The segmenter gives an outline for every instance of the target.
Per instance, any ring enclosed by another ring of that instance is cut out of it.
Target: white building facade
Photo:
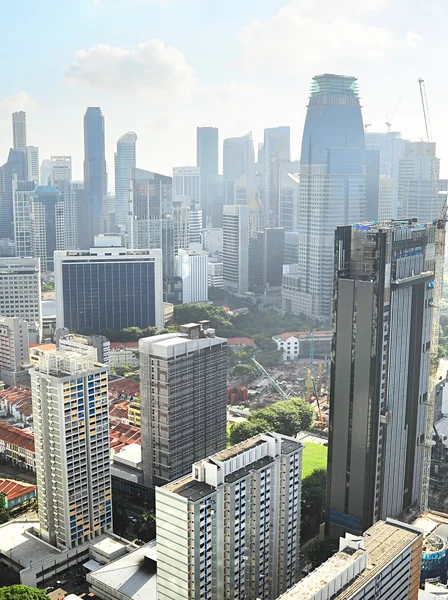
[[[190,249],[180,249],[177,257],[176,255],[176,275],[182,279],[182,303],[205,302],[208,300],[208,253],[202,250]]]
[[[28,324],[26,321],[17,317],[0,317],[0,378],[7,386],[14,386],[21,382],[27,374],[25,367],[29,365],[29,347]]]
[[[117,150],[115,154],[115,205],[116,223],[124,228],[127,226],[130,186],[130,181],[133,175],[133,171],[136,167],[136,149],[137,135],[133,132],[128,132],[119,138],[117,142]]]
[[[223,206],[223,274],[224,286],[237,293],[244,293],[248,291],[249,243],[249,210],[248,206],[230,205]]]
[[[39,185],[39,151],[38,147],[32,146],[27,146],[26,150],[27,162],[27,180],[36,182],[36,186]]]
[[[201,203],[201,188],[200,167],[173,167],[173,201],[176,196],[188,196],[196,202]]]
[[[71,156],[50,156],[51,172],[51,186],[59,187],[60,181],[72,181],[72,160]],[[44,181],[42,185],[48,185]]]

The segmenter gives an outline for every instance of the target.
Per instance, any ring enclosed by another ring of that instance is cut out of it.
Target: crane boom
[[[433,443],[433,426],[435,406],[436,387],[438,382],[438,368],[439,364],[438,351],[440,302],[442,297],[446,228],[447,212],[446,197],[445,197],[436,222],[434,277],[432,334],[430,352],[430,375],[428,395],[424,449],[422,488],[420,504],[420,510],[425,513],[428,509],[431,462],[431,454]],[[432,137],[425,83],[423,79],[419,79],[420,93],[422,102],[423,112],[428,143],[432,142]],[[437,190],[434,164],[435,156],[432,156],[431,172],[433,189],[438,204]]]
[[[262,374],[265,375],[279,393],[285,400],[289,399],[288,395],[281,387],[256,359],[252,356],[251,360]]]

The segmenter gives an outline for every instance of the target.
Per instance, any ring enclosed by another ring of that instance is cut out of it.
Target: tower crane
[[[282,397],[282,398],[286,400],[289,399],[289,396],[274,379],[254,357],[252,357],[251,360],[255,365],[260,372],[270,381],[273,386]]]
[[[432,335],[430,351],[430,375],[424,447],[423,470],[422,490],[420,502],[420,510],[425,513],[428,509],[430,475],[431,463],[431,454],[433,443],[433,427],[436,391],[439,361],[438,357],[439,323],[440,302],[442,295],[444,260],[447,213],[446,198],[445,197],[436,222],[434,280]],[[419,79],[419,85],[427,140],[428,144],[432,142],[432,135],[425,83],[423,79]],[[437,198],[437,189],[435,175],[435,156],[431,156],[431,173],[433,192]]]

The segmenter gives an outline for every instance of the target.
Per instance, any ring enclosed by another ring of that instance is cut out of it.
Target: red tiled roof
[[[34,349],[44,351],[56,350],[56,345],[51,343],[44,344],[40,344],[30,343],[29,346],[30,349]]]
[[[132,396],[138,396],[140,391],[140,383],[131,379],[127,378],[123,378],[118,380],[109,382],[109,391],[112,396],[118,396],[121,394]]]
[[[110,344],[110,348],[113,349],[118,349],[122,348],[131,349],[138,349],[139,345],[139,342],[111,342]]]
[[[119,404],[111,405],[110,408],[109,413],[111,417],[114,417],[120,419],[127,419],[128,417],[128,413],[129,401],[124,401],[126,402],[120,402]]]
[[[22,430],[6,422],[0,421],[0,439],[4,441],[17,446],[26,450],[34,452],[35,449],[34,444],[34,434],[22,431]]]
[[[236,338],[227,338],[227,344],[230,345],[243,345],[246,347],[255,347],[256,345],[252,338],[238,337],[234,337]]]
[[[113,418],[110,418],[110,446],[116,450],[118,446],[122,447],[134,443],[141,444],[141,432],[140,428],[124,423]]]
[[[36,490],[37,486],[35,485],[17,481],[13,480],[0,478],[0,493],[5,495],[8,501],[10,501],[23,495]]]
[[[15,407],[19,412],[25,416],[31,416],[32,412],[32,395],[30,390],[21,386],[15,386],[0,391],[0,400],[7,403],[11,407]]]

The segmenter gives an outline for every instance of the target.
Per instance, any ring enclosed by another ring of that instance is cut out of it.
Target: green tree
[[[258,377],[258,371],[256,367],[252,365],[244,364],[240,364],[235,366],[232,372],[233,376],[239,378],[246,383],[248,383],[254,380]]]
[[[327,538],[323,540],[316,540],[310,543],[307,550],[308,557],[313,567],[316,568],[330,558],[338,549],[338,540],[331,538]]]
[[[273,367],[279,363],[282,357],[282,352],[278,350],[272,350],[267,352],[261,352],[257,354],[257,361],[265,368],[269,368]]]
[[[250,420],[246,420],[231,425],[229,436],[230,445],[234,445],[246,440],[247,439],[256,435],[262,431],[260,428],[260,423],[257,423]]]
[[[45,591],[23,585],[14,585],[6,587],[0,587],[0,600],[48,600],[48,597]]]
[[[6,497],[4,494],[0,493],[0,524],[2,524],[8,521],[9,520],[9,516],[6,507]]]
[[[304,539],[310,534],[314,534],[317,530],[323,520],[324,514],[327,475],[325,469],[319,469],[303,479],[302,484],[301,509],[301,532]]]
[[[146,510],[143,514],[139,516],[135,524],[134,525],[133,530],[138,539],[143,541],[148,542],[155,538],[156,530],[156,517],[154,511]]]

